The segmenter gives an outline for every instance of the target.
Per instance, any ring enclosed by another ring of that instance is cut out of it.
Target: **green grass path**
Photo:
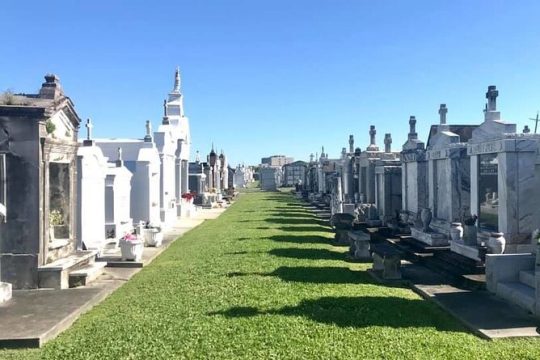
[[[532,339],[493,341],[482,340],[469,333],[452,318],[430,302],[425,301],[408,289],[375,284],[365,271],[369,265],[345,262],[345,247],[330,246],[332,232],[289,194],[250,192],[242,195],[236,203],[216,220],[207,221],[178,240],[157,259],[101,304],[83,316],[67,331],[40,350],[20,350],[0,351],[0,359],[172,359],[176,358],[231,359],[243,358],[256,359],[333,359],[376,358],[463,359],[540,358],[540,341]]]

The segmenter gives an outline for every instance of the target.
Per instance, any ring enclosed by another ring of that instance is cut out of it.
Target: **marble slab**
[[[469,246],[459,242],[454,241],[450,241],[450,250],[461,255],[471,259],[473,260],[480,261],[479,252],[477,247]]]
[[[422,242],[431,246],[444,246],[448,245],[448,240],[446,236],[442,234],[433,232],[427,233],[422,231],[415,228],[411,228],[411,236],[417,240]]]

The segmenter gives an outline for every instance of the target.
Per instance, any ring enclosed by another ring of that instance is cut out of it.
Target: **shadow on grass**
[[[328,225],[328,221],[324,220],[320,220],[316,218],[300,217],[294,217],[296,218],[290,217],[275,217],[271,218],[268,218],[264,220],[267,222],[278,224],[315,224],[324,226]]]
[[[297,217],[313,219],[315,216],[313,213],[294,210],[282,210],[280,211],[268,211],[269,215],[279,217]]]
[[[289,258],[300,259],[323,260],[345,260],[345,254],[325,249],[314,249],[306,248],[308,249],[296,248],[279,248],[268,251],[268,253],[275,256]]]
[[[365,297],[339,297],[323,297],[316,299],[303,300],[297,306],[288,306],[272,310],[262,311],[254,307],[232,307],[227,310],[207,313],[212,316],[220,315],[230,318],[252,317],[260,315],[277,315],[303,317],[320,323],[346,327],[361,328],[375,326],[381,326],[395,328],[412,328],[431,327],[440,331],[467,332],[459,323],[430,303],[421,299],[408,299],[397,297],[385,297],[381,296]]]
[[[226,275],[229,277],[256,276],[277,277],[284,281],[319,284],[357,284],[368,283],[373,284],[374,282],[370,276],[364,271],[352,271],[348,268],[338,267],[280,267],[272,272],[268,273],[252,272],[254,273],[237,272],[233,272]]]
[[[275,235],[267,238],[267,239],[278,242],[284,242],[300,244],[331,244],[333,239],[327,237],[316,235]]]
[[[262,251],[237,251],[235,252],[227,252],[223,254],[226,255],[239,255],[256,254],[264,254],[268,252]]]
[[[330,232],[330,229],[331,230],[329,226],[327,227],[320,225],[315,225],[313,226],[283,226],[276,229],[278,229],[283,231],[292,232],[310,232],[308,231],[317,232]]]

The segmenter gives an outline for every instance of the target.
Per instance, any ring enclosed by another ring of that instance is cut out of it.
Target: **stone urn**
[[[459,222],[453,222],[452,224],[451,222],[450,233],[451,240],[457,242],[461,240],[463,236],[464,230],[461,223]]]
[[[402,222],[406,225],[408,224],[409,216],[409,215],[408,211],[404,210],[400,211],[400,218]]]
[[[424,232],[428,232],[430,228],[429,226],[431,222],[432,218],[432,213],[430,208],[423,208],[421,212],[421,218],[423,229]]]
[[[490,234],[487,246],[488,246],[489,249],[491,254],[503,254],[505,249],[506,241],[503,235],[503,233],[497,232],[490,233]]]
[[[147,246],[157,247],[161,246],[163,239],[163,234],[159,229],[153,228],[147,228],[143,230],[145,242]]]
[[[142,261],[142,255],[144,247],[144,241],[135,237],[130,237],[128,238],[124,238],[119,241],[119,246],[121,250],[121,255],[122,261],[130,260],[133,261]]]

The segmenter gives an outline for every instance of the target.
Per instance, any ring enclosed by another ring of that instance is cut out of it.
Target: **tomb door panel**
[[[440,219],[449,221],[450,219],[449,209],[450,205],[448,200],[449,198],[449,188],[450,174],[447,173],[447,169],[446,164],[448,159],[434,161],[438,164],[437,167],[437,171],[435,179],[436,187],[435,197],[437,213],[435,216]]]
[[[498,190],[498,161],[497,154],[483,154],[479,156],[479,182],[478,189],[479,216],[478,225],[481,231],[498,231],[498,221],[499,217],[498,211],[499,207]]]

